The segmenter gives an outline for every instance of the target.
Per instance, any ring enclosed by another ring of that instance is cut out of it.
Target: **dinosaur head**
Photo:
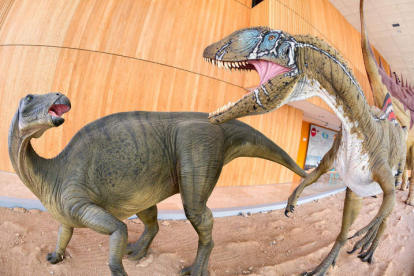
[[[30,94],[20,100],[18,111],[18,127],[21,134],[25,136],[29,135],[37,138],[41,136],[43,132],[52,127],[56,127],[63,124],[64,120],[61,116],[70,110],[71,106],[69,99],[64,95],[60,93],[47,93],[49,94],[40,95]]]
[[[244,116],[266,113],[278,108],[288,102],[294,87],[298,69],[297,71],[295,56],[296,42],[292,36],[279,30],[273,30],[267,27],[256,27],[238,30],[225,38],[207,47],[204,51],[203,56],[205,60],[220,68],[231,69],[235,69],[256,70],[260,77],[260,83],[254,90],[245,95],[241,99],[234,103],[230,103],[210,114],[209,119],[211,123],[222,123],[232,119]]]

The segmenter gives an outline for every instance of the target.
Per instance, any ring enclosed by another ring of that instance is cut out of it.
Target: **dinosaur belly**
[[[343,182],[356,194],[362,197],[373,196],[382,193],[382,190],[378,183],[372,180],[372,175],[369,164],[369,155],[362,152],[362,144],[355,135],[348,135],[348,139],[342,139],[334,165]]]

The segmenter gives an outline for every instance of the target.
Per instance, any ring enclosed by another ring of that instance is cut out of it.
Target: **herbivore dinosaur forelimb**
[[[316,180],[320,174],[331,167],[331,161],[348,188],[341,232],[333,248],[321,265],[307,275],[324,275],[331,264],[335,262],[340,250],[344,246],[349,228],[359,212],[361,201],[360,197],[371,196],[384,193],[383,202],[375,218],[364,228],[357,232],[356,236],[364,235],[356,246],[364,249],[360,256],[363,261],[372,261],[373,254],[386,227],[386,220],[393,208],[395,201],[395,184],[397,171],[404,169],[406,150],[405,142],[407,131],[400,126],[396,120],[392,120],[393,113],[392,104],[388,104],[385,112],[372,110],[369,106],[362,90],[352,71],[336,50],[320,39],[309,35],[290,35],[280,30],[273,30],[267,27],[253,27],[239,30],[206,48],[203,54],[205,60],[217,66],[232,70],[233,69],[256,70],[260,76],[260,85],[236,102],[231,102],[209,115],[209,121],[214,124],[220,124],[239,117],[270,112],[290,102],[302,100],[315,96],[322,98],[342,121],[341,136],[329,155],[325,155],[322,168],[309,175],[295,192],[291,200],[292,204],[303,188]],[[291,211],[289,205],[287,211]]]

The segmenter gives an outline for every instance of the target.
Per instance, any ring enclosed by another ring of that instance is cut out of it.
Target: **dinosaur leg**
[[[407,189],[407,175],[408,173],[407,166],[405,166],[402,177],[402,183],[400,187],[401,190],[406,191]]]
[[[335,140],[333,145],[331,149],[325,154],[317,168],[308,175],[304,180],[293,192],[290,196],[288,200],[287,206],[285,211],[285,215],[288,216],[288,213],[291,212],[293,213],[295,207],[298,199],[303,191],[306,187],[312,184],[319,179],[321,175],[329,171],[333,166],[334,159],[336,155],[341,137],[340,134]]]
[[[362,198],[353,193],[349,188],[347,188],[342,221],[342,225],[340,233],[337,238],[333,247],[327,257],[323,260],[321,264],[312,271],[308,273],[306,272],[300,275],[325,275],[331,264],[333,267],[339,254],[340,250],[346,243],[349,229],[359,214],[361,209],[362,203]]]
[[[136,214],[140,220],[144,223],[145,229],[138,241],[132,244],[128,244],[128,245],[125,253],[129,255],[128,260],[136,260],[140,259],[146,255],[149,247],[154,238],[158,232],[159,228],[157,218],[157,206],[155,205],[147,209]]]
[[[65,253],[65,250],[72,236],[73,232],[73,227],[68,227],[62,224],[61,223],[58,233],[58,239],[56,247],[54,252],[50,253],[47,254],[47,259],[50,263],[54,264],[58,263],[62,261]]]
[[[209,257],[214,245],[212,237],[213,221],[212,213],[206,205],[208,199],[219,177],[223,162],[219,159],[220,153],[215,153],[210,151],[210,153],[198,155],[201,157],[190,158],[190,160],[182,160],[182,164],[187,164],[190,166],[183,165],[181,169],[180,184],[180,192],[183,203],[185,214],[188,219],[198,234],[198,248],[196,257],[192,265],[183,269],[179,275],[204,276],[209,276],[208,267]],[[210,157],[205,159],[206,155]]]
[[[195,209],[185,207],[185,213],[192,225],[195,229],[199,236],[197,255],[193,263],[190,267],[185,268],[181,271],[180,275],[203,276],[208,276],[208,263],[210,254],[213,248],[214,244],[212,237],[213,219],[212,213],[208,207],[204,205],[205,206],[200,206]]]
[[[406,201],[406,204],[413,206],[414,206],[414,170],[411,170],[410,184],[409,189],[409,193],[408,197]]]
[[[359,256],[364,262],[367,261],[371,263],[373,259],[373,254],[376,249],[381,238],[385,230],[386,226],[386,221],[388,217],[391,213],[395,204],[395,187],[394,183],[393,176],[390,170],[382,171],[382,176],[377,173],[374,177],[374,181],[380,184],[381,187],[384,192],[383,201],[381,205],[380,209],[378,213],[374,218],[367,226],[360,230],[355,233],[350,239],[365,234],[363,238],[356,243],[352,251],[347,252],[351,254],[358,249],[362,247],[362,249]],[[369,246],[371,247],[366,252],[362,252]]]
[[[127,226],[121,221],[116,218],[105,210],[95,205],[90,205],[77,212],[82,214],[81,222],[84,226],[102,234],[110,235],[109,242],[109,265],[112,275],[113,276],[123,276],[127,275],[122,264],[122,258],[126,250],[128,237]]]

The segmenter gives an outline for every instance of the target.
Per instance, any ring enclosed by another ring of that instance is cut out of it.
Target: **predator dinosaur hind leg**
[[[285,214],[287,217],[289,212],[294,212],[294,208],[297,204],[297,201],[304,189],[315,182],[319,179],[321,175],[329,171],[333,166],[334,160],[336,156],[339,146],[341,138],[341,131],[339,134],[330,150],[325,154],[317,168],[308,175],[303,181],[293,192],[290,196],[288,200],[287,206],[285,212]]]
[[[409,149],[407,156],[407,159],[408,169],[411,169],[410,184],[409,190],[409,194],[407,200],[406,199],[406,204],[413,206],[414,206],[414,166],[413,168],[414,160],[414,146],[411,146]]]
[[[149,247],[159,230],[159,227],[157,219],[157,206],[155,205],[147,209],[136,214],[138,218],[142,221],[145,226],[144,232],[136,243],[130,243],[127,245],[126,254],[129,255],[128,260],[137,260],[143,258],[147,253]]]
[[[413,206],[414,206],[414,171],[412,168],[411,172],[410,183],[409,189],[409,193],[408,197],[406,201],[406,204]]]
[[[386,221],[388,217],[391,213],[395,204],[395,190],[394,177],[390,169],[389,169],[384,172],[380,169],[381,173],[374,173],[373,180],[379,183],[384,193],[383,200],[379,211],[372,221],[368,225],[362,229],[356,232],[350,239],[365,234],[363,238],[356,243],[352,251],[347,252],[351,254],[357,250],[357,249],[362,248],[359,256],[364,262],[367,261],[371,263],[373,259],[373,255],[386,228]],[[369,248],[365,253],[364,251],[369,247]]]
[[[337,238],[333,247],[330,252],[320,265],[310,272],[305,272],[300,275],[325,275],[325,274],[331,265],[334,266],[337,258],[341,249],[346,243],[349,229],[359,214],[361,209],[362,203],[362,197],[359,197],[348,188],[347,188],[346,192],[346,196],[344,206],[343,214],[341,231]]]
[[[400,190],[405,191],[407,190],[407,178],[408,172],[407,165],[404,169],[402,177],[402,182],[400,186],[398,187],[397,185],[397,189],[399,188]]]
[[[47,259],[50,263],[55,264],[62,261],[65,253],[66,248],[72,236],[73,232],[73,227],[69,227],[62,224],[61,223],[58,233],[58,239],[56,247],[54,252],[50,253],[49,254],[48,252]]]

